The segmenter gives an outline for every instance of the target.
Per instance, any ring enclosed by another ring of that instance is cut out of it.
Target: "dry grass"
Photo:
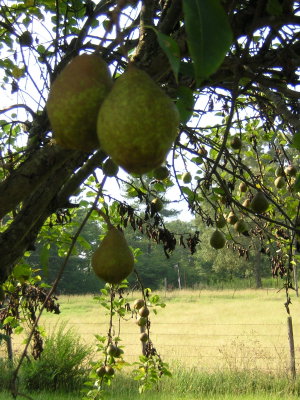
[[[226,367],[232,370],[254,369],[258,368],[280,372],[286,371],[289,365],[289,347],[287,331],[287,314],[284,306],[285,294],[274,290],[211,291],[205,290],[199,291],[184,290],[158,293],[168,306],[159,310],[157,315],[151,314],[151,338],[157,350],[167,362],[194,367],[204,370],[214,370]],[[105,310],[90,296],[60,296],[61,312],[59,317],[48,314],[43,315],[43,324],[47,330],[60,320],[67,320],[69,325],[74,326],[76,331],[86,343],[95,343],[94,334],[106,335],[108,327],[108,317]],[[125,359],[129,362],[135,361],[140,353],[139,327],[131,320],[122,322],[120,335],[125,349]],[[300,356],[300,304],[299,299],[293,297],[291,311],[293,318],[296,353],[296,361]],[[15,338],[15,345],[19,348],[21,338]],[[118,334],[118,325],[116,321],[114,334]]]

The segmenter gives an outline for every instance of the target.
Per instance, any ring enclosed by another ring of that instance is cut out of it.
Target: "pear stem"
[[[109,229],[113,228],[113,227],[112,223],[111,223],[108,215],[106,214],[100,209],[98,207],[94,207],[94,208],[98,213],[104,220],[106,224],[107,224]]]

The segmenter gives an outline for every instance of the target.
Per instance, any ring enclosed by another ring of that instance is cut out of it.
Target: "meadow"
[[[300,379],[291,380],[289,376],[290,357],[285,302],[285,292],[271,289],[252,290],[188,290],[154,293],[159,294],[166,307],[157,309],[157,315],[151,310],[150,314],[151,326],[151,340],[164,361],[169,363],[174,378],[164,378],[159,390],[141,395],[137,393],[137,385],[129,377],[130,367],[125,368],[114,380],[109,399],[134,400],[192,400],[201,398],[205,400],[234,399],[245,400],[254,399],[258,400],[295,399],[300,393]],[[46,332],[51,332],[62,323],[66,323],[83,342],[95,348],[95,335],[107,335],[109,318],[106,311],[92,295],[85,296],[60,296],[59,300],[61,312],[59,316],[45,313],[41,320]],[[120,335],[124,349],[124,360],[130,363],[137,361],[141,352],[140,329],[130,316],[119,325],[116,318],[114,325],[114,333]],[[293,320],[296,360],[296,370],[300,368],[300,300],[294,294],[290,308]],[[57,398],[46,393],[40,393],[33,396],[35,400],[58,400],[81,399],[79,394],[57,394]],[[22,336],[14,336],[14,348],[19,352],[22,347]],[[130,293],[128,299],[131,305],[135,299],[140,297],[138,293]],[[100,354],[94,351],[93,357],[96,361]],[[0,395],[0,400],[8,399],[7,394]]]
[[[166,362],[207,371],[214,371],[226,368],[232,370],[259,369],[281,373],[286,371],[289,364],[289,347],[287,327],[287,313],[284,306],[285,298],[284,291],[261,289],[263,290],[187,290],[157,293],[166,304],[166,308],[157,308],[157,314],[150,312],[151,328],[151,338],[157,350]],[[42,322],[46,330],[51,330],[58,321],[65,321],[75,329],[85,343],[90,344],[95,343],[94,334],[106,335],[108,327],[108,316],[106,310],[90,296],[60,296],[61,312],[59,317],[45,313]],[[139,340],[140,331],[133,318],[121,322],[120,336],[125,347],[124,358],[129,362],[135,361],[141,353],[141,346]],[[300,349],[298,345],[300,337],[300,300],[294,296],[292,300],[291,311],[293,322],[297,367],[300,362]],[[130,303],[139,297],[139,293],[129,296]],[[115,333],[120,329],[116,319],[115,324]]]

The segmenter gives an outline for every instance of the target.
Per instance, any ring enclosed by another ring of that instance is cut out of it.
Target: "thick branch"
[[[14,220],[5,232],[0,235],[0,255],[1,261],[0,278],[0,282],[4,282],[15,264],[22,256],[32,242],[34,242],[38,233],[48,216],[54,212],[59,205],[55,198],[58,191],[67,180],[74,169],[82,162],[84,157],[78,154],[64,164],[63,169],[61,167],[59,175],[55,169],[48,178],[27,200],[24,204],[21,210]]]
[[[1,195],[0,200],[0,220],[5,215],[12,210],[24,199],[34,192],[37,187],[44,183],[47,178],[57,170],[70,158],[80,154],[79,152],[62,149],[61,147],[54,145],[48,145],[32,153],[32,155],[23,163],[4,181],[0,183],[0,191]]]

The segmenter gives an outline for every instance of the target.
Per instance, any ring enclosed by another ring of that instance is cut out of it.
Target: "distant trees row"
[[[167,257],[163,248],[163,244],[158,245],[143,235],[138,229],[134,230],[128,226],[126,230],[126,235],[128,242],[134,249],[138,248],[137,255],[136,269],[145,287],[170,289],[182,287],[209,286],[228,282],[238,279],[251,279],[253,286],[260,287],[262,277],[270,277],[270,266],[267,258],[255,247],[250,247],[249,254],[240,254],[238,247],[223,249],[221,253],[209,247],[209,239],[212,229],[197,223],[197,221],[185,222],[175,220],[165,225],[169,230],[176,233],[175,237],[177,244],[173,252]],[[79,245],[74,253],[70,258],[65,271],[58,287],[60,292],[75,294],[96,292],[105,284],[96,277],[91,268],[90,261],[92,253],[98,245],[101,236],[105,231],[105,226],[99,226],[98,221],[93,220],[86,225],[79,240]],[[77,218],[63,229],[61,225],[54,225],[49,228],[49,242],[40,242],[37,248],[28,259],[31,266],[49,284],[53,283],[62,264],[65,253],[57,248],[55,244],[55,235],[62,235],[62,230],[67,244],[67,238],[72,236],[72,230],[78,225]],[[190,237],[191,230],[199,233],[199,242],[195,253],[191,254],[188,241],[195,239]],[[134,288],[136,277],[133,273],[128,279]]]

